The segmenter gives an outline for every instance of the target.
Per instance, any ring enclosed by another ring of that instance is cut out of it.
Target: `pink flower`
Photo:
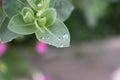
[[[118,69],[114,72],[112,76],[112,80],[120,80],[120,68]]]
[[[7,49],[7,44],[3,43],[0,43],[0,57],[2,57]]]
[[[34,73],[32,77],[33,77],[33,80],[47,80],[45,76],[40,72],[36,72],[38,73]]]
[[[36,51],[41,54],[46,53],[48,48],[48,45],[47,44],[40,41],[38,41],[36,45]]]

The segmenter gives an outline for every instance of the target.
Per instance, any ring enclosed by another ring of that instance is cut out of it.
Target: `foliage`
[[[6,53],[1,59],[0,63],[0,67],[3,69],[2,74],[0,71],[0,80],[3,80],[3,78],[10,79],[8,80],[13,80],[14,76],[24,76],[21,74],[27,75],[31,73],[30,71],[33,66],[29,64],[29,59],[25,57],[28,56],[25,54],[30,53],[27,55],[34,55],[31,53],[35,53],[33,49],[35,45],[34,46],[36,40],[35,37],[37,37],[37,39],[41,41],[57,47],[67,47],[69,46],[70,38],[71,37],[71,40],[72,44],[87,40],[95,40],[109,36],[114,35],[119,35],[120,33],[120,22],[119,24],[120,18],[120,1],[118,0],[66,0],[51,0],[50,3],[48,1],[45,5],[43,1],[44,7],[42,7],[42,12],[40,11],[38,6],[41,6],[41,4],[37,5],[39,0],[4,0],[3,3],[2,8],[0,11],[0,41],[5,42],[13,41],[9,44],[10,48]],[[71,36],[69,34],[67,28],[70,30]],[[66,28],[65,24],[68,25],[68,27]],[[49,3],[49,8],[46,4],[47,4]],[[38,14],[39,18],[35,15]],[[72,10],[73,12],[71,16],[71,14]],[[65,21],[64,25],[63,21]],[[69,19],[67,18],[70,17]],[[34,34],[32,35],[29,34]],[[36,36],[33,35],[35,34]]]
[[[67,0],[2,0],[2,5],[0,9],[0,44],[13,41],[14,38],[15,40],[14,41],[21,41],[24,36],[32,34],[35,34],[38,40],[53,46],[61,48],[65,47],[69,47],[70,43],[70,34],[66,26],[63,22],[64,21],[70,16],[73,10],[73,5]],[[32,37],[33,38],[26,40],[28,41],[24,43],[20,43],[21,44],[25,44],[21,46],[19,45],[17,45],[19,43],[15,43],[16,45],[10,45],[12,46],[8,50],[4,56],[2,55],[5,53],[1,53],[0,62],[0,80],[13,80],[18,77],[32,75],[33,73],[33,71],[32,70],[34,66],[30,63],[28,58],[27,57],[27,49],[25,46],[29,44],[29,40],[31,43],[31,40],[35,41],[35,36],[34,38]],[[34,50],[30,49],[32,50],[31,52],[35,53]],[[29,38],[29,36],[26,37]],[[14,42],[13,43],[10,44],[14,44]]]
[[[0,19],[1,23],[0,21],[1,26],[0,31],[1,29],[0,35],[1,33],[0,38],[1,42],[6,42],[10,41],[15,38],[18,37],[25,35],[27,35],[35,33],[37,39],[48,44],[58,47],[69,47],[70,43],[70,36],[69,32],[66,27],[66,25],[61,21],[65,21],[70,15],[73,9],[73,5],[68,1],[60,0],[59,1],[53,0],[17,0],[3,0],[3,2],[1,11],[0,15],[2,16]],[[68,10],[70,11],[67,11]]]

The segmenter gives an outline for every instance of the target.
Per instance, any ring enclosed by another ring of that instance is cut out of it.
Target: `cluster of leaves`
[[[0,11],[0,41],[3,42],[8,42],[18,37],[35,33],[37,39],[48,44],[58,47],[68,47],[70,44],[70,35],[68,30],[63,22],[64,21],[68,18],[73,10],[73,6],[69,1],[65,0],[3,0],[2,3],[2,7]]]

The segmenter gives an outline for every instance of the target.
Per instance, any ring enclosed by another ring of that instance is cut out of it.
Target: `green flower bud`
[[[56,10],[52,8],[48,8],[50,9],[46,9],[42,11],[41,10],[39,15],[38,15],[40,19],[45,18],[46,18],[46,22],[45,26],[50,26],[55,23],[57,14],[56,15]]]
[[[26,23],[30,23],[34,21],[34,13],[32,9],[27,7],[25,7],[22,9],[22,13],[23,19]]]

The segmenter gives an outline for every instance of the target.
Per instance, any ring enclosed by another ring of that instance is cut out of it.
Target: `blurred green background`
[[[120,0],[68,0],[74,5],[74,9],[72,13],[68,19],[65,22],[70,32],[71,36],[71,46],[73,45],[87,41],[96,41],[101,40],[107,37],[115,36],[119,36],[120,32]],[[0,59],[1,63],[0,63],[0,80],[14,80],[14,77],[19,77],[30,76],[31,72],[32,72],[33,68],[37,68],[36,64],[35,66],[34,64],[34,60],[30,59],[39,55],[39,58],[43,57],[37,53],[35,49],[36,43],[37,41],[34,34],[29,36],[24,36],[20,38],[18,38],[9,43],[8,44],[8,49],[4,56]],[[48,47],[53,49],[51,50],[57,49],[58,51],[58,49],[51,46]],[[3,65],[5,66],[1,67]],[[3,69],[3,72],[1,72],[2,71]],[[82,54],[81,56],[83,56]]]

